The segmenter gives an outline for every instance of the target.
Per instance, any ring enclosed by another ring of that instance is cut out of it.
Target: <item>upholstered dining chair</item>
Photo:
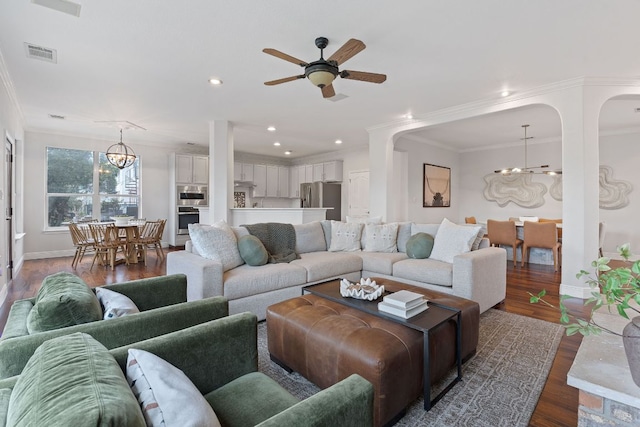
[[[110,265],[113,271],[115,267],[116,255],[119,249],[123,253],[126,264],[129,264],[127,256],[127,242],[119,237],[118,230],[114,223],[90,223],[89,226],[95,245],[95,253],[90,270],[92,269],[96,259],[103,265]]]
[[[539,218],[539,222],[552,222],[558,224],[562,224],[562,219],[555,219]],[[557,227],[558,239],[559,242],[562,242],[562,229],[561,227]]]
[[[604,222],[600,222],[599,225],[599,256],[603,258],[603,249],[606,232],[606,223]]]
[[[522,240],[517,238],[517,229],[514,221],[504,221],[490,220],[487,220],[487,233],[491,246],[497,246],[504,245],[511,246],[513,250],[513,261],[515,267],[517,264],[517,248],[523,244]]]
[[[554,271],[558,271],[560,265],[561,249],[561,244],[558,240],[557,225],[552,222],[524,222],[524,240],[523,247],[522,266],[524,266],[524,261],[528,262],[529,251],[531,247],[550,249],[552,250],[554,259]]]
[[[473,216],[469,217],[465,217],[465,223],[468,224],[477,224],[476,218]]]

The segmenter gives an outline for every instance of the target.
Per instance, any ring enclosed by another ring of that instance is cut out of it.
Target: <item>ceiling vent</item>
[[[636,113],[640,113],[640,107],[637,107],[634,109]]]
[[[73,16],[79,17],[81,8],[80,4],[67,0],[31,0],[32,3],[55,10],[61,12],[69,14]]]
[[[57,63],[57,51],[54,49],[48,48],[25,42],[24,44],[26,53],[28,58],[40,60],[53,63]]]
[[[61,115],[53,114],[49,114],[49,117],[53,119],[63,120],[67,117]]]

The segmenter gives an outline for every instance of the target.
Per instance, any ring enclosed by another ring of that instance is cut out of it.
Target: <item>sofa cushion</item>
[[[369,252],[397,252],[397,245],[398,223],[390,223],[382,225],[366,224],[363,234],[363,250]]]
[[[323,229],[321,224],[318,220],[314,222],[294,225],[294,228],[296,236],[296,253],[300,254],[304,253],[320,251],[327,251],[327,245]]]
[[[291,407],[300,401],[290,394],[272,379],[259,372],[253,372],[241,376],[204,396],[218,416],[223,425],[254,426]],[[297,420],[298,425],[304,425],[303,420]],[[290,420],[292,425],[296,425],[296,420]]]
[[[328,250],[332,252],[343,251],[359,251],[361,248],[361,239],[363,224],[361,223],[345,223],[331,220],[331,243]]]
[[[101,287],[95,288],[96,295],[103,308],[103,319],[106,320],[141,312],[132,300],[123,294]]]
[[[393,264],[393,276],[398,278],[412,280],[418,282],[426,283],[448,287],[452,287],[453,269],[453,264],[428,258],[426,259],[407,259]]]
[[[221,427],[214,411],[196,387],[183,371],[150,352],[129,348],[126,369],[127,380],[142,409],[148,427],[183,426],[214,427]]]
[[[257,268],[246,265],[239,266],[224,273],[223,278],[223,296],[230,300],[254,295],[262,293],[285,288],[306,283],[307,272],[304,268],[294,265],[295,261],[290,263],[269,263]]]
[[[326,244],[326,245],[327,250],[330,246],[331,242],[331,221],[333,220],[322,220],[321,222],[320,220],[321,226],[322,226]]]
[[[6,426],[8,412],[8,408],[11,394],[13,390],[10,388],[0,389],[0,426]]]
[[[44,279],[36,297],[34,306],[27,317],[27,328],[30,334],[50,330],[96,321],[102,319],[102,310],[99,302],[93,291],[77,275],[61,272],[49,276]]]
[[[291,264],[304,269],[306,272],[306,282],[313,282],[362,270],[362,260],[358,255],[354,254],[337,253],[322,251],[303,254],[300,255],[300,259],[291,262]]]
[[[45,341],[35,352],[18,378],[9,402],[7,426],[145,426],[144,417],[119,365],[104,346],[87,334],[75,333]]]
[[[223,267],[223,272],[243,264],[243,261],[238,250],[236,237],[231,228],[227,225],[225,221],[220,221],[211,225],[189,224],[189,234],[193,245],[197,251],[202,257],[220,262]]]
[[[250,266],[260,266],[266,264],[269,259],[269,254],[260,239],[252,235],[246,235],[238,238],[238,249],[241,256],[245,263]]]
[[[434,239],[434,246],[430,258],[444,262],[453,263],[453,257],[470,251],[472,246],[476,239],[480,230],[479,226],[473,227],[455,224],[444,218]]]
[[[412,222],[399,222],[398,226],[397,247],[399,252],[406,252],[406,244],[408,240],[411,236],[411,230]]]
[[[431,254],[433,248],[434,242],[434,238],[429,234],[423,232],[419,232],[410,237],[406,245],[406,253],[409,258],[420,259],[428,258]]]
[[[400,252],[391,253],[375,252],[362,252],[356,253],[362,260],[362,270],[370,272],[392,276],[393,270],[393,264],[402,260],[407,259],[407,254]]]

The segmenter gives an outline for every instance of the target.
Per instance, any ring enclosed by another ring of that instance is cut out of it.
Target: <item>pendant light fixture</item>
[[[131,147],[129,147],[122,142],[122,127],[120,130],[120,142],[109,147],[106,154],[107,160],[113,165],[120,169],[126,168],[130,166],[135,162],[136,158],[135,153]]]
[[[495,170],[494,173],[505,175],[520,174],[536,174],[557,175],[562,174],[562,170],[544,170],[550,167],[549,165],[545,165],[529,167],[527,161],[527,143],[529,139],[533,139],[533,137],[527,136],[527,128],[530,126],[527,124],[521,125],[524,129],[524,151],[525,149],[524,158],[524,167],[519,167],[507,168],[499,170]]]

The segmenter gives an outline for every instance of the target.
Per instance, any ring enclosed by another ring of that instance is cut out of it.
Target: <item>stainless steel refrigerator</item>
[[[341,219],[341,184],[333,183],[314,182],[312,183],[304,183],[300,184],[301,205],[304,208],[334,208],[326,210],[326,219],[340,221]]]

